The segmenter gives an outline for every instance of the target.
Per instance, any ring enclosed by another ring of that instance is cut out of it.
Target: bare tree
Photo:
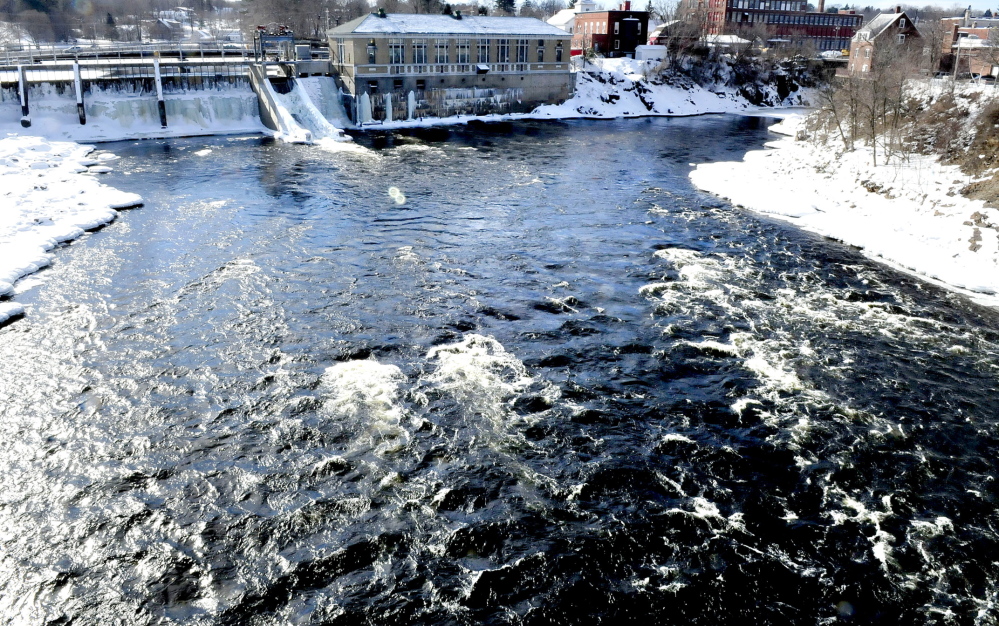
[[[707,32],[707,13],[703,6],[682,0],[650,0],[649,11],[662,21],[656,43],[666,47],[665,69],[669,71],[677,71],[694,49],[703,45],[703,38]]]

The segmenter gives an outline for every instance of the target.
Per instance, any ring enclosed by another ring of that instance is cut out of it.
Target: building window
[[[868,65],[866,64],[865,63],[862,67],[862,72],[866,73],[868,70]]]
[[[426,40],[422,39],[415,39],[412,44],[413,48],[413,64],[427,64],[427,47]]]
[[[338,61],[342,64],[346,62],[345,53],[345,43],[343,38],[337,38],[337,55]]]
[[[906,22],[905,18],[900,18],[899,21],[899,28],[905,28],[906,26]]]
[[[477,41],[477,63],[489,63],[489,53],[490,39],[481,39]]]
[[[394,79],[393,82],[393,89],[396,91],[401,91],[403,88],[403,80],[401,79]]]
[[[556,62],[562,62],[562,58],[563,50],[562,43],[560,40],[556,45]]]
[[[615,35],[619,34],[620,30],[620,24],[619,22],[615,22],[614,25],[614,33]]]
[[[435,63],[440,64],[444,64],[448,63],[448,47],[447,40],[435,40]]]
[[[466,64],[470,62],[470,40],[466,39],[458,39],[455,44],[456,50],[456,63],[462,64]]]
[[[866,47],[864,53],[864,58],[870,58],[871,56],[871,49],[870,47]]]
[[[537,49],[538,56],[537,57],[537,63],[544,63],[544,54],[545,48],[544,50],[543,42],[539,42],[540,44]]]
[[[371,40],[367,46],[368,63],[372,64],[376,63],[376,47],[374,41],[375,40]]]
[[[509,39],[499,39],[497,46],[497,62],[502,63],[508,63],[510,60],[510,48]]]
[[[617,39],[615,39],[614,42],[614,48],[615,50],[619,50],[620,48],[620,41]]]
[[[636,31],[639,36],[641,35],[642,27],[642,25],[640,21],[637,25],[637,29]]]
[[[400,64],[404,63],[404,44],[402,39],[389,39],[389,64]]]
[[[424,91],[426,88],[426,80],[424,79],[417,79],[416,84],[416,88],[420,91]]]
[[[368,93],[373,95],[378,93],[378,81],[368,81]]]
[[[517,40],[516,55],[516,63],[527,63],[528,61],[529,40]]]
[[[899,34],[898,37],[898,43],[900,44],[904,43],[906,36],[905,34]]]

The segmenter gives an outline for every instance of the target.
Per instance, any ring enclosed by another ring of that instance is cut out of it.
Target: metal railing
[[[218,41],[193,43],[183,42],[161,42],[129,42],[95,45],[80,44],[74,45],[44,45],[28,46],[16,44],[0,46],[0,63],[15,64],[38,63],[71,59],[104,59],[151,58],[158,53],[162,56],[173,56],[182,59],[206,58],[214,56],[252,58],[252,48],[228,42]]]
[[[248,80],[248,68],[253,60],[235,57],[230,60],[213,59],[180,61],[176,59],[161,59],[160,66],[163,87],[168,90],[201,90],[225,84],[240,84]],[[115,83],[143,91],[154,88],[155,75],[154,58],[148,57],[141,59],[102,59],[79,62],[80,77],[89,90],[90,85],[108,86]],[[44,64],[22,65],[27,82],[31,85],[45,83],[56,85],[71,83],[74,79],[74,63],[69,61],[54,62],[49,61]],[[6,87],[16,85],[19,79],[18,65],[0,65],[0,84]]]

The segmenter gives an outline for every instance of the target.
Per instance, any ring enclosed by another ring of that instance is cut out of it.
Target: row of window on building
[[[806,11],[806,3],[795,1],[778,1],[756,0],[728,0],[728,7],[736,9],[754,9],[788,11]]]
[[[578,34],[607,34],[607,22],[585,21],[574,31]],[[613,30],[615,35],[620,34],[620,22],[614,22],[614,28]],[[637,27],[636,34],[640,36],[642,29],[642,24],[639,20]],[[568,32],[573,33],[572,28]]]
[[[727,21],[739,23],[755,23],[778,24],[846,26],[859,25],[860,16],[814,15],[807,14],[801,15],[773,13],[727,13]]]
[[[850,46],[850,39],[819,39],[816,43],[816,47],[819,51],[836,50],[848,50]]]
[[[425,64],[431,62],[438,64],[446,64],[450,63],[465,64],[471,63],[471,39],[457,39],[451,47],[449,39],[434,39],[432,45],[425,39],[410,39],[411,61],[406,60],[406,40],[399,38],[388,39],[389,64]],[[532,40],[520,39],[497,39],[494,53],[491,39],[478,39],[475,46],[475,63],[527,63],[529,56]],[[337,58],[341,63],[346,62],[346,47],[344,39],[337,39]],[[536,40],[537,63],[544,63],[545,40]],[[367,45],[368,64],[375,64],[377,50],[375,46]],[[562,62],[563,54],[562,42],[557,42],[555,52],[555,62]],[[511,44],[514,56],[511,60]],[[432,51],[432,57],[427,55]]]

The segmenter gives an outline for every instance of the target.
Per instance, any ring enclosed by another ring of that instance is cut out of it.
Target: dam
[[[10,131],[31,128],[36,132],[61,139],[93,141],[146,137],[261,132],[271,131],[287,141],[307,143],[328,138],[344,138],[342,129],[352,125],[341,105],[340,94],[326,59],[306,59],[281,62],[220,49],[193,54],[178,50],[111,56],[95,55],[91,58],[48,58],[22,59],[0,66],[0,128]]]

